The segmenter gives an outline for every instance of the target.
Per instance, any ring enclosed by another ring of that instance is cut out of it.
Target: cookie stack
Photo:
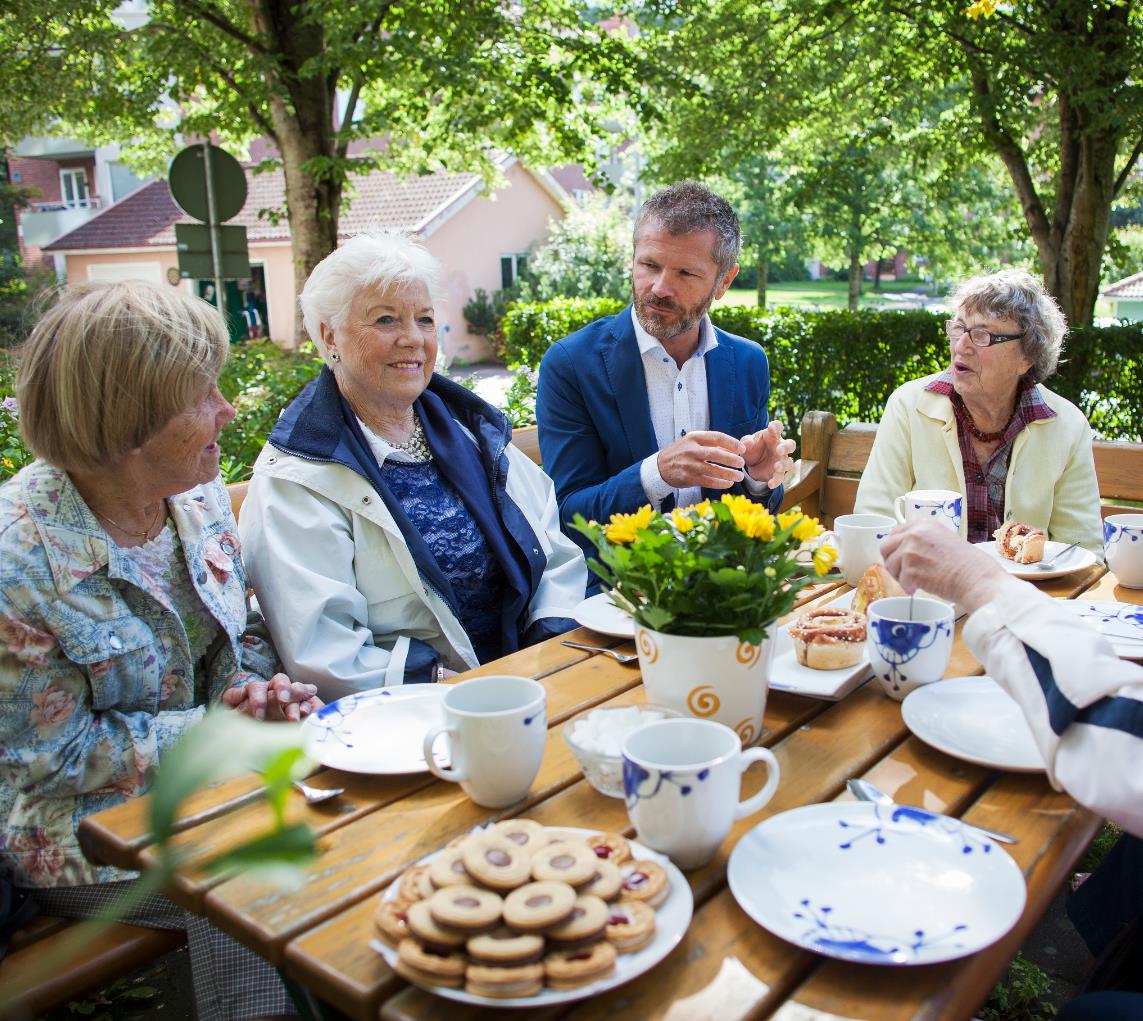
[[[374,920],[383,938],[397,950],[396,972],[416,984],[462,988],[475,995],[497,999],[533,996],[543,989],[569,990],[612,976],[618,954],[639,951],[654,938],[656,908],[666,900],[669,890],[667,873],[654,861],[633,861],[627,840],[619,834],[597,834],[585,840],[527,819],[512,819],[454,841],[428,863],[412,867],[398,879],[396,896],[380,902]]]

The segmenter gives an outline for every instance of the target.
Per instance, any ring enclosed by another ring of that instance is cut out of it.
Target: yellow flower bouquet
[[[772,622],[792,609],[798,592],[813,580],[798,553],[805,547],[813,574],[820,577],[830,570],[837,553],[829,544],[811,545],[824,531],[818,521],[797,510],[775,514],[745,496],[726,494],[717,503],[707,500],[690,507],[659,514],[646,505],[633,514],[614,514],[605,526],[577,515],[573,525],[590,539],[599,554],[587,563],[602,578],[616,604],[631,614],[640,625],[660,633],[694,637],[736,635],[740,641],[759,646]]]

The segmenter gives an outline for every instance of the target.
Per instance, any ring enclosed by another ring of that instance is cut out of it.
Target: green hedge
[[[815,311],[789,307],[763,311],[755,307],[729,306],[712,309],[711,318],[718,327],[762,344],[771,366],[771,416],[785,422],[789,434],[795,435],[807,410],[834,411],[842,426],[850,421],[879,421],[888,395],[904,381],[942,370],[948,363],[948,345],[941,326],[946,315],[922,311]],[[1100,438],[1140,441],[1143,426],[1143,323],[1104,327],[1082,327],[1069,334],[1061,367],[1047,384],[1082,409]],[[537,366],[550,344],[600,317],[618,312],[624,305],[613,300],[568,299],[510,306],[503,325],[503,355],[509,363]]]

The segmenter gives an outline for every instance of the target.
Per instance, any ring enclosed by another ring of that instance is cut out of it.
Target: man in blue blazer
[[[782,439],[783,424],[768,420],[769,376],[767,357],[759,345],[713,327],[706,313],[737,275],[741,236],[736,214],[727,202],[700,184],[688,180],[658,192],[641,207],[634,227],[633,304],[615,316],[602,318],[552,345],[540,363],[537,403],[538,436],[544,468],[553,479],[564,531],[577,512],[602,523],[615,513],[631,513],[645,503],[663,511],[728,492],[745,493],[776,510],[782,499],[782,478],[792,466],[793,441]],[[587,540],[572,529],[568,533],[587,549]]]

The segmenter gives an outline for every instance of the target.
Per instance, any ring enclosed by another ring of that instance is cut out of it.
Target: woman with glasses
[[[1008,269],[969,280],[955,293],[953,313],[945,326],[950,348],[950,366],[940,374],[906,382],[890,396],[857,495],[855,511],[892,514],[893,499],[913,489],[952,489],[966,495],[961,531],[971,542],[988,541],[1004,521],[1020,522],[1045,531],[1049,538],[1102,552],[1102,528],[1089,425],[1080,410],[1041,383],[1056,370],[1067,325],[1063,315],[1040,281],[1023,270]]]

